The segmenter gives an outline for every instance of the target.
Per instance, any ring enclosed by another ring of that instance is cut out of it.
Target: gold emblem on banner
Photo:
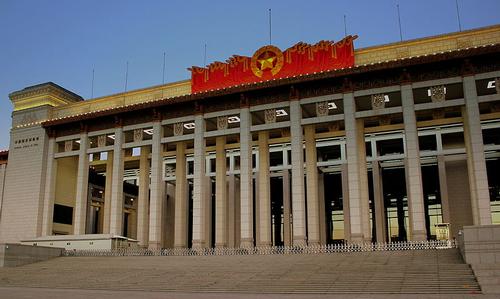
[[[269,45],[261,48],[255,52],[251,59],[251,69],[254,74],[258,77],[262,77],[265,71],[270,71],[273,76],[279,72],[283,66],[284,60],[284,56],[281,50],[274,46]]]

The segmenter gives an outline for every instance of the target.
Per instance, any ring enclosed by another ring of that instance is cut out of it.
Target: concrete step
[[[479,293],[480,289],[471,269],[462,260],[456,249],[442,250],[401,251],[339,254],[293,255],[206,256],[175,256],[165,257],[159,256],[107,257],[66,257],[40,263],[9,269],[0,269],[0,286],[26,286],[30,287],[147,290],[202,292],[277,293],[322,293],[427,294],[464,294]]]

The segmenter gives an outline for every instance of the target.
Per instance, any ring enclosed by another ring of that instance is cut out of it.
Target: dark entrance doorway
[[[442,209],[440,189],[439,180],[439,173],[437,165],[426,165],[422,167],[422,178],[424,202],[425,214],[425,220],[427,235],[427,240],[436,240],[436,235],[435,224],[443,222],[442,213]]]
[[[387,233],[388,237],[391,242],[402,241],[407,241],[408,213],[408,208],[406,191],[405,168],[391,168],[382,170],[383,182],[383,187],[384,201],[386,210],[387,228]]]
[[[345,239],[344,220],[343,202],[342,185],[342,177],[341,173],[324,173],[324,187],[325,209],[326,233],[327,238],[326,240],[328,244],[343,243]]]
[[[275,246],[284,246],[284,222],[283,191],[283,176],[278,176],[276,177],[271,177],[270,180],[271,202],[271,214],[272,244]]]

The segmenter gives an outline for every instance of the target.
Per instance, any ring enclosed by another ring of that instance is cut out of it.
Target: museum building
[[[106,234],[138,240],[140,246],[151,248],[185,248],[273,246],[299,246],[340,243],[383,242],[436,239],[436,224],[449,223],[452,239],[464,225],[500,224],[500,25],[359,49],[354,48],[356,36],[348,36],[338,42],[324,41],[313,44],[299,43],[283,51],[271,45],[262,47],[250,57],[236,55],[224,62],[215,62],[205,67],[191,67],[191,79],[87,100],[52,82],[31,86],[9,94],[14,108],[9,151],[0,152],[0,242],[18,242],[44,236]]]

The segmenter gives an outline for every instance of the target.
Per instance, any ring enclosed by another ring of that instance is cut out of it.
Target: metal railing
[[[448,241],[415,241],[382,243],[369,243],[357,244],[353,243],[322,245],[315,245],[299,247],[297,246],[274,246],[243,248],[185,248],[163,249],[153,250],[145,248],[125,249],[115,249],[111,250],[103,249],[73,250],[64,250],[64,256],[215,256],[238,255],[282,255],[305,254],[323,254],[342,253],[365,252],[388,251],[421,250],[432,250],[454,248],[458,247],[455,240]]]

